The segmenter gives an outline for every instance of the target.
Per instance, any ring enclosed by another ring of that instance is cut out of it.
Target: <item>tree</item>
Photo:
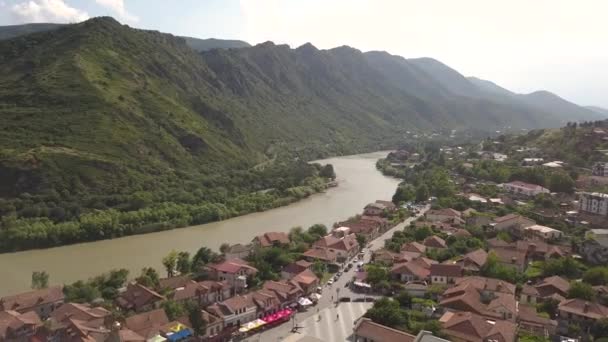
[[[312,235],[317,235],[315,236],[321,237],[325,236],[328,234],[328,230],[326,226],[322,224],[315,224],[308,228],[308,233]]]
[[[174,250],[172,250],[169,254],[162,259],[162,263],[166,270],[167,274],[168,277],[172,277],[174,276],[177,264],[178,257],[178,253]]]
[[[194,256],[192,260],[192,270],[195,271],[199,270],[201,267],[211,262],[217,258],[217,254],[207,247],[201,247]]]
[[[201,310],[196,304],[192,302],[188,302],[186,305],[186,310],[192,327],[196,334],[201,335],[205,335],[206,328],[208,323],[203,318]]]
[[[410,308],[412,303],[412,298],[410,294],[406,291],[400,291],[394,298],[399,304],[402,308]]]
[[[361,249],[362,248],[365,246],[367,240],[365,236],[361,234],[356,234],[356,239]]]
[[[583,281],[590,284],[595,286],[600,285],[604,285],[608,284],[608,267],[602,266],[597,266],[599,267],[594,267],[586,271],[583,275]]]
[[[31,288],[34,289],[40,289],[47,288],[49,284],[49,276],[47,272],[45,271],[35,271],[32,273],[31,280]]]
[[[185,311],[185,307],[181,304],[175,301],[171,300],[166,300],[162,305],[163,308],[166,314],[170,321],[173,321],[180,317],[184,315]]]
[[[366,269],[367,273],[367,280],[370,284],[374,285],[386,280],[388,280],[389,276],[389,274],[386,268],[379,266],[371,264],[369,265],[368,265]]]
[[[397,205],[401,204],[400,203],[413,201],[416,197],[416,191],[414,187],[412,185],[408,184],[404,184],[399,186],[396,191],[392,198],[392,202]]]
[[[142,269],[140,276],[136,279],[137,283],[150,288],[156,288],[160,286],[159,277],[158,273],[155,269],[150,267],[147,267]]]
[[[570,176],[570,175],[564,172],[553,172],[549,178],[549,189],[554,192],[559,192],[572,193],[574,190],[574,185],[575,185],[574,181]]]
[[[383,298],[375,302],[372,308],[368,310],[364,317],[370,318],[373,322],[384,325],[389,327],[396,328],[403,325],[407,322],[407,318],[405,313],[400,307],[398,302],[384,296]]]
[[[333,180],[335,180],[336,176],[336,174],[335,172],[332,164],[326,164],[326,165],[322,167],[319,173],[319,176]]]
[[[323,276],[326,271],[326,264],[320,261],[316,261],[312,264],[311,268],[312,272],[320,279],[324,277]]]
[[[429,227],[425,226],[417,228],[414,232],[414,239],[417,241],[422,241],[428,237],[432,235],[432,231]]]
[[[416,201],[419,202],[423,202],[428,200],[430,196],[429,194],[429,190],[426,184],[420,184],[416,189]]]
[[[578,298],[591,301],[595,300],[595,292],[591,285],[583,282],[575,281],[571,283],[571,286],[568,292],[568,298]]]
[[[191,267],[190,254],[187,252],[182,251],[178,253],[176,266],[177,270],[180,274],[186,274],[190,273]]]
[[[226,254],[226,252],[228,252],[230,248],[230,245],[227,243],[222,243],[220,246],[219,250],[222,254]]]
[[[84,303],[88,303],[92,302],[96,299],[101,297],[101,294],[97,288],[90,283],[86,283],[82,281],[78,281],[70,285],[66,285],[63,290],[65,297],[66,302]]]
[[[591,332],[593,336],[598,336],[596,337],[604,336],[602,337],[608,336],[608,318],[602,318],[596,321],[595,321],[591,328]]]

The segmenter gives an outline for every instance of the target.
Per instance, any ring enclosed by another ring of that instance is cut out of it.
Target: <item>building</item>
[[[415,242],[410,242],[403,245],[400,250],[403,252],[411,252],[415,253],[424,254],[426,251],[426,246],[418,242],[413,241]]]
[[[310,269],[313,264],[313,263],[310,262],[305,260],[299,260],[297,261],[292,263],[285,266],[281,271],[281,275],[282,279],[284,279],[288,280],[292,278],[296,275],[304,271],[305,270]]]
[[[608,177],[608,163],[604,162],[596,162],[592,167],[592,175],[595,176],[604,177]]]
[[[516,249],[506,248],[493,248],[488,252],[495,254],[497,258],[499,263],[505,266],[515,268],[518,272],[522,272],[525,270],[527,263],[527,255],[525,251],[521,251]]]
[[[273,281],[266,281],[263,285],[263,289],[267,291],[273,292],[279,300],[282,307],[285,307],[296,303],[299,298],[304,295],[303,290],[296,284],[292,282],[280,281],[281,282]]]
[[[268,232],[261,235],[255,237],[252,242],[253,245],[264,248],[265,247],[288,245],[290,242],[288,234],[283,232]]]
[[[595,192],[591,193],[587,192],[580,193],[579,202],[579,211],[597,215],[608,216],[608,194],[601,193]]]
[[[520,296],[520,302],[526,304],[535,304],[547,299],[558,299],[558,301],[565,299],[570,288],[570,283],[565,279],[559,276],[553,276],[543,279],[542,281],[535,285],[524,284]]]
[[[581,254],[586,261],[592,264],[599,265],[603,265],[608,263],[608,229],[591,229],[587,234],[585,240],[580,247],[578,252]]]
[[[433,235],[428,237],[423,241],[423,245],[429,250],[432,250],[445,249],[448,247],[445,241],[441,238],[435,235]]]
[[[97,340],[109,336],[110,332],[108,328],[113,321],[111,312],[101,307],[93,307],[88,304],[66,303],[52,313],[45,327],[47,340],[69,341],[82,341]],[[80,339],[75,339],[76,335]]]
[[[117,305],[124,311],[131,311],[140,312],[152,310],[152,309],[159,308],[161,303],[167,299],[155,291],[138,283],[129,283],[125,292],[121,293],[116,300]]]
[[[169,320],[164,310],[165,309],[158,309],[127,317],[125,320],[125,327],[130,330],[146,339],[149,339],[159,335],[161,328],[169,323]]]
[[[295,276],[291,279],[291,282],[299,286],[302,290],[305,295],[309,295],[309,294],[313,293],[320,284],[320,280],[310,269],[306,269]]]
[[[21,313],[11,310],[6,311],[0,311],[0,341],[9,341],[22,342],[30,341],[31,338],[43,324],[35,311],[29,311],[25,313]]]
[[[524,228],[524,237],[530,238],[534,240],[538,239],[546,241],[549,240],[555,240],[559,239],[563,237],[563,233],[559,230],[552,228],[540,225],[532,225]]]
[[[456,281],[456,287],[451,288],[445,291],[456,291],[461,290],[465,287],[470,286],[482,292],[483,296],[490,296],[497,293],[503,293],[515,296],[516,289],[515,285],[505,281],[499,279],[483,277],[479,276],[469,276]]]
[[[34,311],[43,320],[49,317],[52,312],[61,306],[64,302],[65,297],[61,285],[27,292],[0,298],[0,311],[15,311],[22,314],[27,312]]]
[[[440,209],[436,210],[429,210],[425,215],[427,221],[434,222],[445,222],[458,225],[464,222],[462,218],[462,213],[456,210],[452,209]]]
[[[327,264],[335,264],[337,261],[337,256],[336,252],[329,249],[321,248],[312,248],[302,253],[302,257],[311,262],[318,261],[323,262]]]
[[[364,211],[364,215],[369,216],[380,216],[384,214],[385,210],[389,209],[383,204],[375,202],[376,203],[371,203],[365,206]]]
[[[536,224],[536,222],[530,219],[520,215],[516,214],[509,214],[501,217],[495,218],[491,224],[495,230],[499,231],[510,230],[520,230],[528,226]]]
[[[343,262],[352,258],[359,252],[359,244],[357,241],[355,234],[350,234],[340,238],[338,238],[332,235],[328,235],[318,240],[313,243],[313,248],[318,249],[323,249],[327,250],[336,254],[336,258],[338,262]]]
[[[514,323],[502,320],[491,320],[476,314],[469,312],[447,312],[438,320],[442,326],[442,333],[446,335],[450,341],[457,342],[488,342],[492,341],[503,342],[515,342],[517,327]]]
[[[354,327],[353,338],[353,342],[414,342],[417,337],[402,331],[395,329],[373,322],[368,318],[362,317],[357,320]]]
[[[207,311],[223,319],[224,326],[229,327],[235,326],[237,327],[245,323],[252,321],[256,319],[257,307],[253,300],[251,293],[246,295],[237,295],[221,302],[215,303],[208,307]]]
[[[534,306],[528,305],[519,305],[518,310],[519,308],[517,321],[520,331],[525,331],[531,334],[548,338],[556,333],[557,326],[557,322],[548,318],[540,316],[539,315]]]
[[[543,187],[539,185],[517,181],[502,184],[504,190],[515,195],[519,195],[529,197],[533,197],[538,195],[542,193],[550,193],[549,189]]]
[[[215,302],[223,300],[230,297],[234,291],[230,284],[226,281],[220,281],[206,280],[198,283],[198,287],[199,286],[197,295],[199,304],[205,306]]]
[[[436,263],[436,261],[421,257],[410,261],[396,264],[390,269],[390,273],[394,278],[403,282],[407,282],[421,280],[425,280],[429,277],[430,273],[430,268],[432,264]]]
[[[247,257],[252,253],[253,245],[249,244],[248,245],[238,244],[233,244],[235,245],[230,245],[227,250],[223,253],[226,260],[234,259],[239,258],[239,259],[243,259]]]
[[[584,329],[588,327],[598,320],[608,317],[608,307],[607,307],[595,302],[590,302],[580,299],[568,299],[560,303],[558,307],[558,329],[560,332],[567,331],[568,324],[575,323]]]
[[[434,284],[453,284],[462,277],[463,273],[463,269],[461,265],[455,264],[432,264],[430,268],[430,281]]]
[[[246,261],[236,258],[223,261],[223,262],[207,265],[205,270],[212,280],[227,281],[230,285],[236,294],[247,288],[247,277],[255,275],[258,271],[257,269],[251,266]]]
[[[465,272],[474,273],[479,273],[484,265],[487,263],[488,254],[485,250],[481,249],[476,249],[478,250],[472,251],[457,259],[454,262],[462,267]]]

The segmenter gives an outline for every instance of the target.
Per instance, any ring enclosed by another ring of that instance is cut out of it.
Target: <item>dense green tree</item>
[[[140,276],[136,278],[136,281],[140,284],[147,287],[152,288],[158,288],[160,285],[160,281],[159,283],[160,278],[157,272],[154,268],[148,267],[146,267],[142,269]]]
[[[412,296],[406,291],[400,291],[394,298],[399,304],[402,308],[410,308],[412,303]]]
[[[583,275],[583,281],[592,285],[604,285],[608,284],[608,267],[604,266],[599,266],[588,269]]]
[[[405,325],[407,321],[407,318],[400,306],[398,302],[393,300],[389,298],[384,297],[374,303],[373,307],[366,312],[365,317],[369,318],[376,323],[395,328]]]
[[[203,318],[202,314],[202,310],[196,304],[192,302],[188,302],[186,305],[186,311],[191,324],[193,329],[195,333],[201,336],[205,335],[206,329],[208,323]]]
[[[388,270],[384,267],[372,264],[368,265],[367,265],[366,269],[367,273],[367,280],[370,284],[374,285],[379,283],[383,281],[387,281],[389,279],[389,275]]]
[[[432,231],[429,227],[425,226],[424,226],[416,229],[414,233],[414,239],[417,241],[422,241],[428,237],[432,235]]]
[[[47,272],[45,271],[35,271],[32,273],[31,280],[31,288],[34,289],[40,289],[47,288],[49,284],[49,276]]]
[[[162,307],[170,321],[173,321],[187,313],[186,312],[186,309],[183,304],[177,302],[172,300],[168,300],[162,303]]]
[[[78,281],[70,285],[65,285],[63,290],[65,295],[66,302],[85,303],[89,303],[101,297],[101,293],[93,284],[82,281]]]
[[[392,202],[397,205],[404,202],[408,202],[412,201],[416,199],[416,190],[412,185],[408,184],[403,184],[398,186],[395,193],[392,198]]]
[[[201,247],[197,252],[192,259],[192,267],[195,272],[200,270],[203,266],[216,260],[218,257],[217,253],[216,253],[207,247]]]
[[[366,247],[365,246],[367,242],[367,237],[366,239],[365,235],[360,234],[356,234],[356,239],[358,243],[360,248]]]
[[[225,254],[230,249],[230,245],[227,243],[223,243],[221,244],[219,249],[220,253]]]
[[[423,202],[428,200],[430,196],[429,194],[429,190],[426,184],[420,184],[416,189],[416,201],[419,202]]]
[[[604,317],[594,322],[591,328],[591,332],[592,336],[599,337],[608,337],[608,317]]]
[[[308,228],[308,233],[311,235],[319,237],[319,238],[327,235],[328,234],[328,230],[326,226],[322,224],[315,224]]]
[[[591,301],[595,300],[595,291],[592,286],[586,283],[578,281],[571,282],[570,288],[568,292],[568,298],[577,298]]]
[[[322,167],[319,173],[319,176],[333,180],[335,180],[336,176],[333,165],[331,164],[326,164],[326,165]]]
[[[168,278],[169,277],[173,277],[175,274],[178,258],[178,253],[174,250],[172,250],[169,254],[162,259],[162,263],[166,270]]]
[[[182,251],[178,253],[177,257],[176,266],[177,271],[181,274],[186,274],[190,273],[191,269],[191,265],[190,254],[187,252]]]
[[[568,173],[562,172],[553,172],[549,177],[548,183],[549,189],[553,192],[559,192],[572,193],[574,190],[575,183]]]

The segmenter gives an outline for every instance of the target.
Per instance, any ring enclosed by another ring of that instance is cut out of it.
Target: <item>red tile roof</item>
[[[441,238],[435,235],[433,235],[426,238],[423,243],[426,247],[437,248],[447,248],[447,245],[445,241]]]
[[[469,285],[481,291],[482,290],[493,292],[500,292],[514,295],[516,290],[516,286],[510,283],[499,279],[482,277],[478,276],[471,276],[456,280],[457,287],[462,286]]]
[[[562,295],[566,295],[570,288],[570,283],[565,279],[559,276],[553,276],[545,278],[542,282],[536,285],[536,289],[541,297],[545,297],[553,295],[554,293],[558,293]]]
[[[367,318],[361,318],[356,324],[354,330],[355,335],[371,340],[381,342],[412,342],[415,340],[415,336],[402,331],[385,326],[374,322]]]
[[[125,321],[125,326],[139,335],[143,337],[148,338],[155,336],[159,332],[161,327],[170,322],[163,308],[127,317]]]
[[[313,246],[318,247],[327,248],[339,242],[340,239],[332,235],[328,235],[321,238],[313,243]]]
[[[418,242],[412,242],[404,244],[401,248],[401,251],[405,251],[421,253],[421,254],[425,253],[426,249],[426,246]]]
[[[561,311],[597,320],[599,319],[608,317],[608,307],[602,305],[598,303],[593,302],[589,302],[581,299],[570,299],[560,303],[558,308],[560,312]]]
[[[241,259],[237,258],[226,260],[220,263],[207,265],[209,268],[217,271],[226,273],[235,274],[243,270],[244,270],[248,273],[254,274],[257,273],[257,269],[249,265],[249,263]]]
[[[318,259],[329,262],[335,262],[337,257],[336,253],[322,248],[313,248],[308,250],[302,254],[304,257],[308,257],[316,259]]]
[[[430,266],[430,275],[433,276],[458,277],[461,277],[463,272],[462,266],[455,264],[434,264]]]
[[[7,296],[0,298],[0,310],[12,310],[20,312],[25,312],[41,305],[63,301],[65,297],[63,293],[63,288],[60,286],[49,287],[49,288],[31,291],[9,296]]]
[[[515,341],[516,332],[517,326],[513,323],[502,320],[489,320],[479,315],[468,312],[447,312],[440,320],[443,326],[442,332],[452,338],[466,341],[477,342],[486,341],[490,339],[505,342],[511,342]]]
[[[7,335],[11,332],[21,329],[26,326],[30,326],[32,330],[42,325],[42,322],[36,313],[32,311],[22,314],[15,311],[10,310],[8,311],[0,311],[0,341],[9,340]]]
[[[281,232],[268,232],[263,234],[256,237],[257,240],[262,247],[267,247],[271,246],[275,244],[289,244],[290,242],[289,238],[287,233]]]
[[[292,278],[291,281],[298,283],[300,285],[308,286],[315,283],[319,281],[319,279],[310,269],[306,269]]]
[[[137,283],[131,283],[127,285],[127,290],[118,297],[116,301],[120,307],[126,310],[139,310],[140,308],[166,299],[165,297],[159,294],[155,291]]]

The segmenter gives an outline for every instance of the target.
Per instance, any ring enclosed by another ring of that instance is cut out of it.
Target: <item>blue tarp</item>
[[[172,342],[175,342],[192,335],[191,331],[188,329],[183,329],[178,332],[168,335],[167,334],[167,339]]]

